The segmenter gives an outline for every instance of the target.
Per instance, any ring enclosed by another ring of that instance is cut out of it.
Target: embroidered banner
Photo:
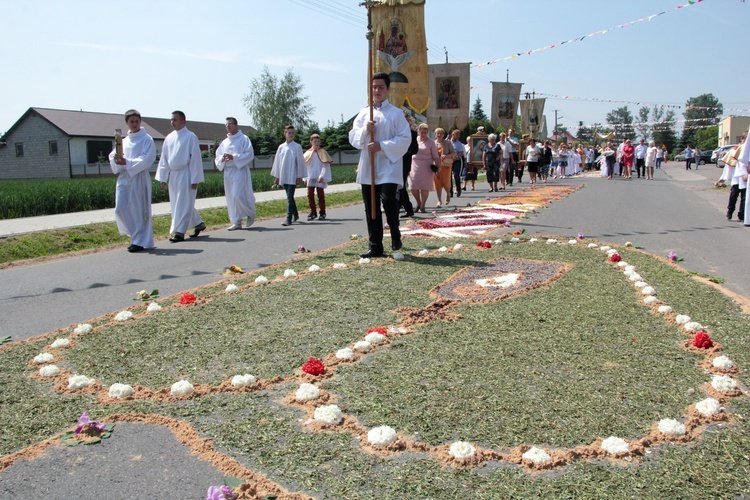
[[[430,89],[430,102],[427,112],[428,124],[432,130],[438,127],[442,127],[449,133],[454,128],[464,129],[468,124],[470,100],[470,63],[448,63],[446,64],[432,64],[428,66],[428,70]]]
[[[526,99],[520,101],[521,115],[521,134],[531,134],[534,138],[538,138],[539,133],[542,120],[545,99]]]
[[[391,82],[389,101],[398,108],[405,104],[419,113],[424,113],[430,104],[424,17],[424,0],[385,0],[372,6],[372,28],[375,35],[375,51],[374,60],[375,72],[384,72],[389,74]]]
[[[492,105],[491,122],[495,128],[500,124],[506,131],[515,124],[518,105],[522,84],[520,83],[496,82],[492,82]]]

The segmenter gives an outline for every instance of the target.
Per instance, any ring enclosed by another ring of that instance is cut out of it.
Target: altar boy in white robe
[[[748,133],[739,156],[733,177],[737,179],[740,190],[744,189],[747,190],[750,173],[750,133]],[[750,196],[746,195],[744,210],[741,210],[743,214],[745,227],[750,227]]]
[[[112,172],[118,176],[116,186],[115,217],[120,234],[129,236],[132,244],[126,249],[132,253],[154,247],[151,208],[151,200],[152,184],[149,170],[155,161],[156,151],[153,139],[141,126],[141,114],[132,108],[125,113],[125,121],[129,130],[127,136],[122,139],[122,156],[116,154],[116,149],[109,154],[109,160]]]
[[[204,181],[201,154],[197,136],[186,127],[186,117],[182,111],[173,111],[171,121],[174,131],[166,136],[163,144],[162,152],[156,175],[156,180],[161,182],[162,189],[169,183],[169,194],[172,219],[170,230],[172,237],[168,240],[173,243],[184,241],[184,236],[188,228],[194,227],[194,232],[189,236],[197,237],[206,227],[196,209],[195,204],[198,184]]]
[[[236,118],[227,116],[226,120],[227,138],[222,141],[216,152],[215,164],[219,170],[224,172],[224,187],[229,217],[231,224],[227,230],[232,231],[242,228],[242,219],[247,218],[246,227],[250,227],[254,223],[255,215],[255,201],[250,170],[249,166],[254,158],[253,146],[249,138],[239,130]]]

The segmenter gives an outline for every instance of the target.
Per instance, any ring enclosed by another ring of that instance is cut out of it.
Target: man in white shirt
[[[645,162],[647,147],[644,139],[640,139],[639,144],[635,149],[635,162],[637,173],[637,177],[641,178],[642,172],[645,178],[646,175],[645,168]]]
[[[373,122],[369,119],[370,107],[362,109],[354,121],[352,129],[349,134],[349,141],[351,145],[362,151],[358,165],[356,182],[360,184],[365,208],[369,239],[369,249],[360,256],[364,258],[379,257],[384,255],[383,242],[383,222],[380,208],[381,202],[386,215],[386,219],[390,229],[392,250],[399,250],[402,245],[399,227],[399,204],[396,193],[403,183],[402,170],[402,157],[407,151],[411,142],[411,135],[409,125],[402,111],[389,103],[387,99],[390,86],[390,77],[384,73],[376,73],[371,79],[373,103]],[[372,213],[371,186],[371,172],[374,167],[376,201],[375,218]],[[374,156],[374,165],[371,165],[370,155]]]
[[[128,252],[135,253],[154,246],[151,209],[151,199],[152,185],[149,170],[155,161],[156,151],[154,141],[141,126],[141,114],[132,108],[125,113],[125,121],[129,129],[128,135],[122,141],[122,156],[118,156],[115,150],[110,153],[109,159],[112,172],[117,175],[115,213],[118,229],[121,235],[128,235],[131,239],[131,245],[127,248]]]
[[[186,117],[182,111],[173,111],[171,121],[174,131],[167,135],[162,146],[162,152],[156,175],[156,180],[161,182],[161,187],[165,188],[169,183],[169,194],[172,219],[170,230],[172,237],[168,240],[173,243],[184,241],[184,236],[188,228],[194,227],[194,232],[189,236],[197,237],[206,227],[196,209],[195,204],[198,184],[204,181],[201,153],[197,136],[186,127]]]
[[[284,130],[285,142],[278,147],[271,170],[271,174],[274,178],[274,186],[282,185],[285,190],[287,198],[287,209],[286,218],[281,226],[290,226],[293,222],[297,222],[299,218],[299,214],[294,197],[297,184],[299,184],[306,175],[306,168],[304,160],[304,154],[300,144],[294,142],[295,134],[295,128],[291,125],[287,125]]]
[[[255,198],[253,190],[251,173],[249,167],[254,158],[253,146],[249,138],[239,130],[236,118],[227,116],[226,120],[227,138],[223,140],[216,151],[215,163],[219,171],[224,171],[224,187],[227,204],[228,213],[231,224],[229,231],[237,230],[242,228],[242,219],[247,218],[246,226],[250,227],[254,222],[255,214]]]

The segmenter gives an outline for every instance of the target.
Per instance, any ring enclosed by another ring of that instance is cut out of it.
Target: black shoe
[[[308,221],[316,220],[317,218],[317,214],[313,213],[310,213],[307,218]]]
[[[296,222],[299,220],[299,215],[298,213],[293,215],[293,221]]]
[[[402,246],[402,241],[400,237],[396,238],[392,238],[391,247],[393,251],[401,250]]]
[[[185,239],[183,234],[181,233],[175,233],[170,239],[169,237],[169,241],[173,243],[180,242],[184,241]]]
[[[359,255],[363,258],[368,258],[381,257],[385,254],[384,253],[382,249],[376,249],[370,248],[369,250]]]
[[[326,216],[327,217],[325,212],[321,212],[319,215],[318,219],[321,220],[326,220]]]
[[[202,221],[199,225],[195,226],[194,231],[190,236],[192,238],[197,238],[202,231],[206,230],[206,226]]]
[[[406,213],[400,216],[400,218],[412,218],[414,216],[414,212],[406,212]]]
[[[140,252],[144,250],[144,247],[138,245],[132,244],[134,245],[129,246],[127,250],[132,253]]]

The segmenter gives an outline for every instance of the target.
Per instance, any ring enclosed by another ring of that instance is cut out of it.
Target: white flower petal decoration
[[[700,323],[693,321],[691,321],[684,324],[683,327],[684,330],[691,333],[695,333],[704,329],[704,328]]]
[[[441,246],[438,250],[440,252],[447,252],[448,250],[449,249],[445,246]]]
[[[372,333],[368,333],[365,337],[365,340],[371,344],[380,344],[386,342],[387,338],[384,335],[377,332],[370,332]]]
[[[607,252],[612,249],[611,248],[611,247],[606,245],[604,245],[599,247],[599,250],[603,252]]]
[[[338,350],[335,355],[337,359],[350,359],[354,357],[354,352],[352,349],[348,348],[344,348],[339,350]]]
[[[569,240],[568,239],[568,244],[572,245],[576,245],[578,243],[577,240],[573,239]]]
[[[120,399],[132,396],[135,392],[132,386],[125,384],[120,383],[116,383],[111,385],[108,393],[110,397]]]
[[[33,358],[34,363],[38,364],[42,364],[52,362],[54,359],[54,355],[51,353],[45,352],[37,355]]]
[[[737,387],[737,382],[732,378],[728,376],[722,375],[714,375],[712,380],[711,385],[714,389],[721,392],[725,392],[735,390]]]
[[[181,380],[172,384],[170,394],[173,396],[179,396],[186,395],[190,394],[194,392],[194,387],[189,381],[185,380]]]
[[[360,258],[358,262],[361,265],[367,265],[371,263],[371,259],[369,258]]]
[[[333,404],[331,405],[327,405],[316,408],[314,414],[314,420],[322,422],[328,424],[340,424],[343,418],[343,413],[337,405]]]
[[[682,325],[687,323],[691,321],[691,320],[690,316],[678,314],[675,318],[675,322]]]
[[[652,295],[647,295],[649,296],[644,297],[643,302],[648,305],[658,304],[659,300],[658,298]]]
[[[588,248],[596,248],[599,246],[595,243],[589,243],[588,246]]]
[[[539,241],[539,239],[537,238],[531,238],[529,241],[529,242],[534,243]]]
[[[419,256],[424,256],[428,254],[430,252],[426,249],[422,249],[424,250],[420,250],[418,253]]]
[[[517,237],[511,237],[510,242],[512,243],[516,243],[520,242],[520,239]]]
[[[92,331],[94,327],[90,324],[85,323],[83,324],[78,324],[76,328],[74,329],[74,333],[79,334],[86,334]]]
[[[714,367],[722,369],[731,369],[734,367],[734,363],[725,355],[721,355],[713,359],[712,364]]]
[[[292,269],[286,269],[284,272],[283,276],[287,279],[292,278],[297,276],[297,273]]]
[[[159,304],[155,302],[151,302],[148,306],[146,310],[148,311],[146,312],[157,312],[162,310],[162,306]]]
[[[545,451],[541,449],[534,446],[526,452],[522,454],[522,458],[530,460],[536,464],[545,463],[551,461],[551,456]]]
[[[666,314],[671,313],[673,309],[668,305],[663,305],[659,307],[657,311],[662,314]]]
[[[95,380],[84,375],[75,375],[68,378],[68,389],[73,390],[77,390],[89,386],[95,382]]]
[[[487,279],[480,279],[476,280],[477,285],[482,287],[489,288],[507,288],[516,284],[521,276],[517,273],[508,273],[503,275]]]
[[[634,272],[628,278],[629,280],[634,282],[641,281],[642,281],[642,277],[638,274]]]
[[[554,239],[551,238],[546,240],[546,243],[551,244],[557,243],[557,241],[558,240]]]
[[[319,272],[321,269],[318,265],[314,264],[308,268],[309,273],[310,272]]]
[[[624,273],[624,275],[628,278],[634,274],[636,272],[631,270],[632,271],[625,270]]]
[[[394,443],[397,438],[397,434],[395,430],[387,425],[373,428],[369,431],[367,436],[368,442],[374,445],[387,446]]]
[[[246,373],[243,375],[236,375],[232,377],[231,384],[234,387],[243,387],[255,384],[257,380],[255,376],[250,374]]]
[[[348,266],[344,263],[334,263],[332,267],[335,269],[342,269],[347,267]]]
[[[459,243],[453,246],[453,250],[459,250],[463,248],[463,245]]]
[[[607,251],[608,256],[611,256],[618,253],[618,251],[617,250],[612,248]]]
[[[637,288],[643,288],[649,285],[646,282],[642,281],[638,281],[634,283],[634,286]]]
[[[643,288],[642,287],[641,293],[644,295],[654,295],[655,293],[655,289],[651,286],[647,286]]]
[[[718,400],[711,398],[707,398],[697,403],[695,407],[698,412],[705,416],[709,416],[717,414],[721,412],[721,406]]]
[[[231,283],[229,284],[228,284],[225,290],[226,293],[234,293],[239,291],[239,289],[235,284]]]
[[[500,238],[495,240],[491,243],[497,244],[498,244],[498,245],[503,243],[503,242],[502,238]]]
[[[396,252],[392,254],[393,259],[400,261],[404,260],[405,258],[404,254],[400,252]]]
[[[371,349],[373,345],[369,342],[365,340],[361,341],[359,341],[354,344],[353,349],[360,352],[365,352]]]
[[[65,338],[57,338],[50,346],[50,347],[55,348],[60,348],[69,347],[70,343],[69,339]]]
[[[626,267],[625,265],[625,272],[631,272],[629,273],[635,272],[635,266],[631,265],[627,265]]]
[[[268,278],[262,275],[261,275],[257,277],[256,278],[254,281],[255,284],[264,284],[269,282]]]
[[[313,384],[309,383],[302,383],[295,393],[295,398],[298,400],[308,400],[319,399],[321,392],[319,388]]]
[[[476,448],[468,442],[462,441],[458,441],[451,444],[449,451],[450,455],[458,459],[466,459],[474,456],[476,452]]]
[[[630,265],[626,262],[621,260],[617,264],[618,267],[625,268],[629,266]]]
[[[408,330],[407,329],[403,327],[399,327],[389,326],[388,329],[387,329],[389,333],[398,334],[404,334],[408,332]]]
[[[629,452],[629,445],[626,441],[618,437],[612,436],[602,441],[601,448],[608,453],[613,454],[625,453]]]
[[[121,311],[116,314],[114,318],[117,321],[126,321],[132,318],[134,314],[130,311],[128,311],[124,310],[126,311]]]
[[[674,419],[661,419],[658,424],[658,428],[661,433],[667,435],[680,436],[686,434],[686,430],[685,425],[678,421]]]
[[[46,365],[42,367],[41,367],[39,371],[40,376],[45,377],[53,376],[58,374],[60,371],[59,367],[55,365]]]

